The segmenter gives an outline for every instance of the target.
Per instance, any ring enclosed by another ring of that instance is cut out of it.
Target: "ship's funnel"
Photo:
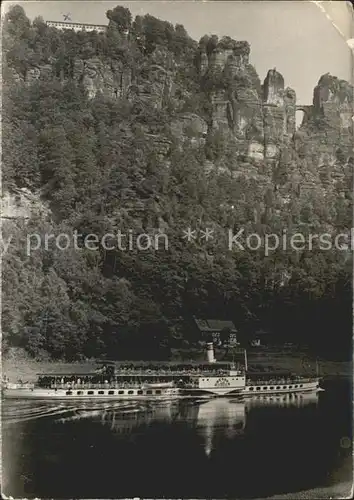
[[[210,363],[214,363],[216,360],[214,356],[214,351],[213,344],[214,343],[211,342],[207,343],[207,361]]]

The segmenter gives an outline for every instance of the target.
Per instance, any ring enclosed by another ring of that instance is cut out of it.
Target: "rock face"
[[[183,142],[184,140],[189,139],[196,143],[200,143],[205,140],[208,132],[208,126],[206,122],[199,116],[193,113],[183,113],[178,116],[171,124],[171,133],[177,138]]]
[[[263,93],[264,103],[268,105],[279,106],[284,106],[284,79],[282,75],[274,69],[269,71],[264,81],[263,88]]]
[[[41,199],[39,194],[33,193],[29,190],[25,188],[17,189],[11,191],[6,191],[2,194],[1,201],[1,219],[20,219],[27,220],[36,215],[43,217],[49,214],[49,209],[47,205],[45,205]]]
[[[339,79],[328,74],[321,77],[314,91],[313,102],[313,114],[312,121],[318,124],[323,131],[323,135],[325,135],[329,147],[335,148],[339,143],[344,144],[348,147],[351,145],[353,136],[353,109],[354,87],[347,82]]]
[[[345,150],[344,154],[348,157],[353,154],[352,144],[353,134],[353,105],[354,87],[347,82],[327,74],[321,77],[314,91],[313,105],[297,104],[295,90],[284,86],[284,78],[275,68],[269,71],[261,87],[256,72],[249,62],[250,47],[246,42],[236,42],[230,39],[221,39],[208,53],[208,47],[199,47],[198,68],[201,80],[201,87],[210,103],[209,123],[212,129],[216,129],[228,134],[233,134],[238,140],[238,153],[257,162],[265,160],[273,162],[278,160],[282,149],[289,146],[298,148],[300,143],[305,155],[314,153],[316,147],[319,153],[318,166],[323,163],[323,158],[327,155],[335,162],[336,151],[340,144]],[[300,141],[296,131],[296,113],[299,109],[305,113],[301,128],[304,134]]]
[[[304,119],[299,129],[293,137],[295,151],[303,158],[311,158],[314,167],[318,174],[318,182],[326,191],[332,186],[337,186],[337,190],[341,191],[341,186],[345,178],[350,179],[352,175],[352,166],[354,154],[353,145],[353,105],[354,87],[347,82],[327,74],[322,76],[314,90],[312,106],[295,106],[304,112]],[[316,184],[313,180],[312,185]]]
[[[94,98],[98,91],[111,98],[120,98],[137,99],[142,102],[146,102],[159,109],[165,104],[165,99],[171,92],[172,85],[171,70],[171,61],[169,61],[168,53],[162,49],[155,52],[147,64],[142,65],[133,77],[132,70],[117,60],[107,60],[105,61],[98,57],[84,61],[78,58],[74,63],[73,78],[82,83],[88,93],[89,99]]]
[[[200,54],[198,59],[201,84],[211,104],[211,110],[209,120],[212,128],[220,130],[234,134],[239,141],[239,150],[242,155],[257,161],[267,159],[274,162],[279,156],[281,147],[284,142],[289,143],[295,130],[296,97],[294,92],[291,88],[284,89],[284,80],[281,74],[274,69],[269,71],[262,86],[254,69],[249,63],[250,48],[248,42],[237,42],[230,39],[222,39],[211,52],[200,47]]]
[[[136,83],[136,95],[141,101],[149,103],[154,107],[158,109],[162,108],[165,102],[165,98],[169,94],[171,86],[171,79],[168,70],[159,64],[152,64],[152,65],[144,67],[139,76]]]
[[[95,97],[98,92],[113,98],[124,97],[131,83],[131,72],[117,61],[113,61],[106,62],[97,57],[88,60],[76,59],[73,66],[73,78],[82,83],[88,93],[89,98]]]

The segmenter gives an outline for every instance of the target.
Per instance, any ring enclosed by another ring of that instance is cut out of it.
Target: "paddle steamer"
[[[222,396],[286,393],[313,391],[319,389],[319,377],[310,378],[298,377],[287,373],[269,375],[264,378],[247,376],[247,355],[245,350],[245,362],[243,367],[237,366],[233,363],[215,361],[213,343],[207,343],[207,361],[203,363],[198,362],[182,363],[171,362],[163,363],[121,363],[105,362],[99,369],[92,373],[76,374],[69,374],[55,373],[39,375],[36,384],[17,384],[5,383],[3,389],[4,397],[9,398],[79,400],[160,399],[177,397]]]

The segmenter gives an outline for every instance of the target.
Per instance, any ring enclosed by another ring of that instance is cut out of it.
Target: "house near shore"
[[[224,338],[229,338],[227,343],[231,346],[237,346],[239,343],[237,339],[237,334],[238,332],[233,322],[229,320],[209,319],[201,319],[194,317],[194,321],[202,340],[207,341],[212,340],[216,344],[222,343]]]

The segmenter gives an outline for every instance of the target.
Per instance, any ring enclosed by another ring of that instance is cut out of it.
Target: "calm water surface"
[[[4,401],[2,406],[3,456],[3,490],[7,496],[51,498],[120,498],[125,497],[166,498],[255,498],[326,486],[339,481],[352,479],[342,475],[343,464],[351,459],[351,389],[347,383],[329,383],[325,393],[255,399],[177,400],[160,403],[127,401],[118,403],[84,404]]]

